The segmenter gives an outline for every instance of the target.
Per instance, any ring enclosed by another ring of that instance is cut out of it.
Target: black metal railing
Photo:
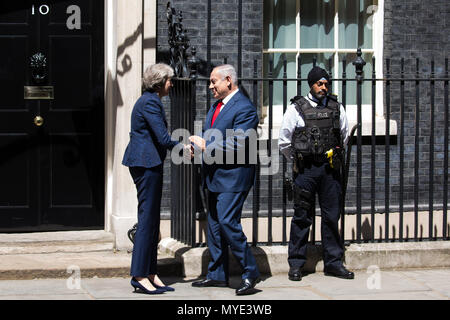
[[[196,222],[199,203],[197,199],[199,181],[198,174],[199,169],[197,165],[183,163],[178,164],[171,162],[171,237],[189,245],[195,245],[196,241]],[[194,120],[196,109],[196,81],[192,78],[184,79],[173,79],[173,87],[170,93],[171,105],[170,123],[172,129],[185,129],[189,132],[194,132]],[[185,141],[188,138],[184,136]]]
[[[356,83],[356,134],[348,151],[350,162],[345,206],[342,211],[340,226],[342,239],[347,242],[377,242],[439,240],[449,240],[449,226],[447,221],[448,201],[448,154],[449,150],[448,113],[449,77],[448,58],[437,76],[434,62],[422,63],[417,59],[407,73],[405,59],[392,61],[386,58],[383,77],[378,79],[375,69],[375,57],[372,58],[373,73],[365,78],[361,51],[357,50],[357,58],[354,62],[356,78],[346,78],[347,61],[343,60],[342,77],[331,80],[342,84],[342,97],[341,102],[346,109],[349,96],[348,84]],[[269,165],[258,163],[256,181],[244,208],[243,218],[251,218],[252,245],[287,244],[288,219],[293,214],[292,203],[287,201],[286,188],[282,182],[289,174],[289,164],[278,152],[278,141],[272,137],[274,106],[274,82],[282,82],[283,114],[291,97],[287,96],[288,82],[296,83],[298,95],[302,92],[302,85],[308,81],[301,77],[301,54],[298,58],[297,78],[287,78],[287,59],[283,59],[283,78],[273,78],[273,59],[269,60],[268,77],[257,78],[259,65],[255,59],[253,78],[239,78],[240,85],[261,112],[261,97],[265,87],[267,91],[267,138],[258,140],[259,161],[263,149],[269,160]],[[171,177],[172,215],[172,237],[193,246],[199,245],[196,227],[198,212],[204,210],[199,195],[199,167],[190,165],[172,165]],[[177,79],[171,94],[171,129],[185,128],[193,132],[194,120],[203,120],[211,103],[208,91],[208,79],[194,77],[190,79]],[[364,118],[370,119],[371,133],[363,135],[363,87],[366,82],[370,85],[370,115]],[[384,135],[377,134],[377,83],[383,83]],[[281,164],[281,171],[262,176],[262,171],[275,169],[275,164]],[[316,243],[315,224],[314,218],[310,238],[312,243]],[[391,134],[391,119],[398,122],[396,135]],[[411,235],[405,216],[412,220],[413,230]],[[260,233],[262,223],[266,230],[267,236],[264,240]],[[328,65],[329,72],[333,64],[330,58]],[[377,218],[384,215],[384,224]],[[428,212],[427,220],[423,216],[423,211]],[[350,227],[349,217],[354,218]],[[424,229],[424,225],[428,225],[428,233]],[[320,215],[320,210],[316,209],[316,215]],[[376,230],[377,223],[380,229]]]

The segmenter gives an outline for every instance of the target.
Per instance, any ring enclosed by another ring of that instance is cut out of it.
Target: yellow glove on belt
[[[333,159],[334,150],[332,149],[328,150],[326,153],[327,159],[329,159],[329,163],[331,168],[333,168],[333,163],[332,159]]]

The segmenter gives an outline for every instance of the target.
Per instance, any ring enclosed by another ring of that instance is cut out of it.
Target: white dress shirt
[[[290,104],[287,108],[283,118],[282,124],[280,129],[278,145],[279,145],[279,149],[288,160],[292,160],[292,150],[291,143],[292,135],[296,127],[304,127],[305,123],[303,118],[296,109],[295,104]],[[345,111],[341,103],[340,105],[340,119],[341,135],[343,140],[344,146],[346,145],[349,137],[348,122]],[[309,94],[305,97],[311,105],[313,107],[323,108],[326,102],[326,98],[321,102],[313,97],[311,93],[307,93]]]
[[[219,112],[221,112],[225,106],[231,99],[239,90],[240,89],[236,89],[233,91],[225,97],[222,101],[223,105],[222,104],[221,108]]]

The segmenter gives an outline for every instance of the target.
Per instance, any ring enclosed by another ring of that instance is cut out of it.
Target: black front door
[[[95,0],[41,1],[1,1],[0,10],[0,232],[68,230],[103,228],[104,170],[104,104],[103,100],[104,84],[104,6],[103,1]]]

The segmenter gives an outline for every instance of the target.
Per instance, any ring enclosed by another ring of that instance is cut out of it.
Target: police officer
[[[288,252],[288,262],[290,267],[288,275],[291,281],[300,281],[302,276],[301,270],[305,263],[309,231],[315,211],[313,205],[317,192],[321,211],[321,234],[323,250],[324,270],[325,275],[348,279],[354,279],[354,273],[347,270],[342,263],[344,251],[338,229],[338,223],[342,198],[341,167],[344,148],[348,138],[348,123],[343,106],[338,102],[336,96],[328,94],[330,78],[327,72],[322,68],[314,66],[308,75],[308,83],[310,87],[310,91],[306,97],[298,96],[293,98],[284,115],[279,137],[279,148],[286,158],[293,162],[294,196],[294,215],[292,219]]]

